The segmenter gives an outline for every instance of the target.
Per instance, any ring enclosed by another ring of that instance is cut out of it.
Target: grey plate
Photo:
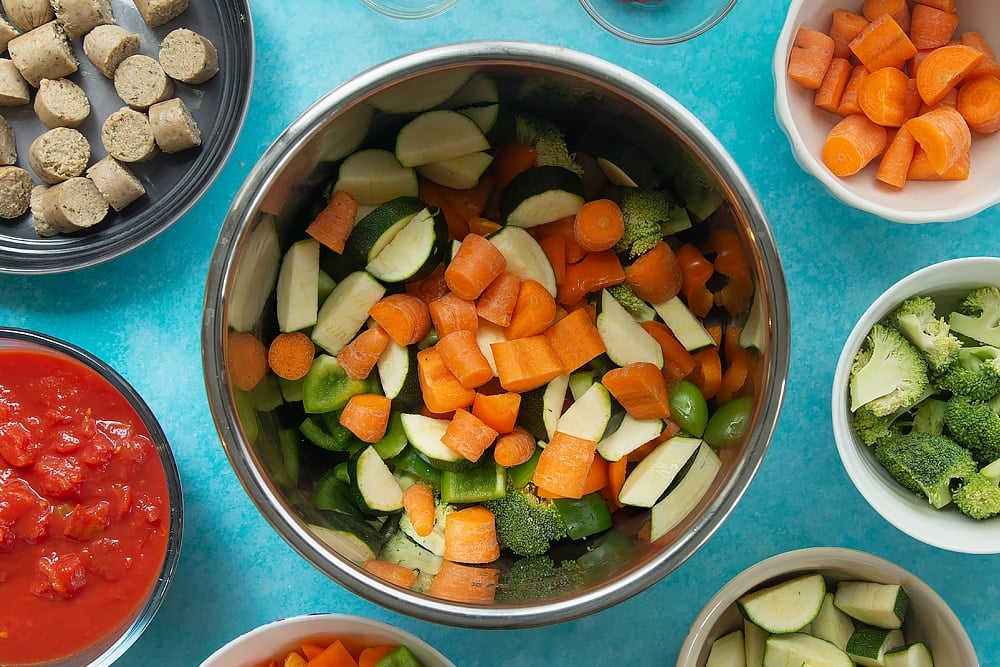
[[[165,25],[150,29],[142,20],[131,0],[110,0],[117,24],[141,36],[141,52],[156,58],[162,38],[174,28],[187,27],[209,38],[219,51],[220,72],[205,84],[191,85],[175,82],[175,95],[184,100],[198,124],[202,134],[202,146],[174,154],[159,154],[147,163],[129,165],[146,188],[146,194],[119,213],[111,210],[105,220],[93,228],[76,234],[42,238],[35,234],[31,212],[11,221],[0,220],[0,272],[31,274],[57,273],[92,266],[124,254],[161,233],[188,211],[213,182],[232,150],[244,121],[252,85],[254,54],[253,27],[247,0],[192,0],[184,13]],[[78,128],[91,142],[92,164],[106,155],[100,140],[100,128],[107,116],[124,105],[115,92],[112,82],[97,71],[83,54],[82,38],[72,41],[81,66],[70,78],[87,92],[92,108],[89,118]],[[0,112],[15,130],[19,166],[31,171],[26,162],[30,142],[47,129],[35,116],[31,104],[18,107],[0,108]]]

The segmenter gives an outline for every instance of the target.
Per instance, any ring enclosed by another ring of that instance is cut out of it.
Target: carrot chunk
[[[432,324],[439,337],[443,337],[457,330],[466,330],[476,333],[478,329],[478,316],[476,310],[476,305],[474,301],[463,299],[450,292],[444,296],[429,303],[428,308]]]
[[[984,54],[975,48],[959,44],[952,44],[932,50],[923,60],[916,73],[917,88],[923,101],[929,105],[935,105],[967,76],[984,59]]]
[[[605,343],[586,309],[581,308],[572,311],[549,327],[543,334],[561,362],[563,372],[569,373],[576,370],[606,351]]]
[[[873,72],[884,67],[901,67],[916,54],[917,50],[902,27],[889,14],[883,14],[872,20],[869,24],[849,45],[850,50],[869,71]]]
[[[956,99],[956,108],[973,131],[983,134],[990,134],[1000,130],[1000,77],[986,74],[973,78],[962,85],[958,91]]]
[[[600,381],[629,414],[636,419],[647,419],[666,418],[670,416],[668,392],[664,377],[659,367],[647,362],[635,362],[622,367],[608,370]]]
[[[403,494],[403,508],[405,513],[410,520],[416,534],[422,537],[429,535],[433,530],[435,523],[435,502],[434,491],[429,485],[417,482],[406,488]]]
[[[501,434],[494,445],[494,459],[497,464],[507,468],[527,462],[534,454],[537,448],[537,443],[534,437],[525,429],[518,427],[507,433]]]
[[[869,19],[862,15],[842,8],[833,9],[831,20],[831,24],[827,34],[834,40],[834,48],[833,57],[847,59],[853,54],[848,45],[852,40],[856,38],[869,23]]]
[[[447,561],[470,564],[478,564],[491,563],[499,557],[500,551],[494,516],[491,511],[480,505],[474,505],[449,513],[445,519],[444,557]]]
[[[469,233],[462,241],[456,253],[445,269],[445,280],[450,290],[458,297],[471,300],[477,299],[496,277],[505,270],[507,262],[505,257],[493,243],[484,237]]]
[[[834,53],[835,45],[834,41],[829,35],[817,30],[801,27],[797,31],[793,41],[787,65],[787,75],[794,81],[805,88],[815,90],[820,86]]]
[[[902,188],[905,183],[916,145],[916,142],[911,133],[905,128],[899,128],[890,142],[881,159],[876,174],[876,179],[882,182],[897,188]]]
[[[957,13],[943,11],[927,5],[918,4],[913,7],[911,18],[911,25],[909,33],[911,39],[918,50],[932,49],[949,44],[959,23],[959,17]]]
[[[575,303],[590,293],[621,283],[625,281],[625,273],[617,254],[612,250],[587,253],[585,257],[578,262],[567,264],[565,282],[558,288],[556,298],[558,303],[566,305]]]
[[[574,218],[573,230],[575,239],[581,248],[587,252],[609,250],[621,239],[624,233],[624,224],[623,215],[620,207],[615,201],[608,199],[595,199],[587,202],[579,209]]]
[[[236,388],[245,391],[251,390],[264,378],[268,371],[267,350],[261,341],[251,333],[245,332],[230,331],[227,335],[227,342],[226,367],[232,383]]]
[[[378,442],[385,434],[389,422],[391,406],[391,399],[380,394],[370,393],[356,394],[350,398],[340,414],[339,423],[350,431],[363,442],[372,443]]]
[[[315,353],[315,345],[307,335],[301,332],[279,333],[268,346],[268,365],[278,377],[288,380],[296,380],[305,376],[311,366]]]
[[[424,404],[431,413],[438,414],[445,414],[471,405],[475,397],[476,390],[464,387],[444,363],[440,352],[435,346],[417,352],[418,377]]]
[[[968,79],[984,74],[989,74],[1000,78],[1000,65],[997,61],[994,53],[980,32],[972,31],[968,31],[960,34],[959,39],[959,43],[973,48],[983,53],[984,57],[982,61],[967,75]]]
[[[556,431],[550,441],[541,452],[532,480],[536,486],[560,497],[577,499],[583,496],[587,478],[597,447],[597,442]]]
[[[477,462],[485,451],[490,447],[498,436],[498,432],[463,407],[455,411],[454,415],[441,439],[442,443],[469,461]]]
[[[404,346],[415,344],[424,339],[430,331],[431,322],[428,308],[425,302],[419,298],[409,294],[395,293],[386,296],[369,309],[369,314],[397,344]]]
[[[885,127],[899,127],[905,122],[909,79],[903,71],[894,67],[885,67],[871,73],[866,77],[859,93],[858,102],[863,112],[872,121]]]
[[[825,165],[836,175],[842,177],[856,174],[884,151],[887,141],[886,129],[875,123],[863,114],[855,114],[844,118],[835,125],[828,134],[822,150],[822,158]]]
[[[847,58],[833,57],[821,84],[814,94],[814,106],[833,113],[837,113],[854,68]]]
[[[499,433],[508,433],[514,430],[519,412],[521,399],[520,394],[512,392],[506,392],[495,394],[489,394],[477,393],[472,406],[472,414]]]
[[[954,165],[963,154],[968,154],[971,143],[971,131],[961,114],[953,107],[943,106],[909,120],[904,127],[909,131],[927,154],[927,158],[938,174],[942,174]]]
[[[347,240],[355,224],[358,208],[358,202],[347,193],[339,190],[334,192],[327,204],[307,227],[306,233],[324,246],[338,254],[342,254]]]
[[[942,173],[938,173],[932,164],[926,152],[918,144],[915,149],[913,159],[910,164],[907,174],[907,180],[933,181],[964,180],[968,178],[970,169],[970,158],[968,153],[961,155],[958,159],[949,169]]]
[[[537,335],[493,343],[491,347],[501,386],[508,391],[520,393],[542,386],[557,376],[564,372],[562,362],[544,335]]]
[[[511,339],[541,334],[555,321],[557,306],[554,298],[547,288],[535,280],[529,278],[521,282],[510,323],[506,329],[506,338]]]
[[[476,307],[478,316],[494,324],[504,327],[509,326],[520,289],[520,277],[510,272],[504,271],[494,279],[484,291],[476,303]]]
[[[381,326],[376,325],[362,331],[349,343],[343,348],[337,356],[338,361],[349,378],[360,380],[367,378],[371,372],[390,341],[390,337]]]
[[[427,593],[431,596],[452,601],[473,604],[484,604],[493,602],[499,581],[500,570],[496,568],[484,568],[461,564],[448,560],[444,560],[429,586]]]
[[[411,588],[416,581],[416,572],[404,566],[390,561],[375,559],[371,559],[363,563],[363,567],[366,571],[387,581],[394,584],[407,589]]]
[[[441,338],[435,346],[439,352],[445,365],[464,387],[474,389],[483,385],[494,377],[492,369],[488,361],[478,344],[475,334],[467,330],[457,330]]]
[[[862,13],[870,22],[885,14],[889,15],[900,27],[905,33],[910,31],[911,12],[907,0],[864,0],[862,7]]]
[[[858,101],[860,90],[869,71],[862,65],[857,65],[852,68],[851,74],[846,85],[836,112],[841,117],[859,113],[863,113]]]

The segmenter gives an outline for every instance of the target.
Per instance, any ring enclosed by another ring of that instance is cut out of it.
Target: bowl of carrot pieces
[[[992,2],[977,0],[796,0],[790,7],[777,43],[773,64],[776,93],[776,115],[791,144],[794,157],[806,171],[817,177],[835,197],[850,205],[893,221],[905,223],[946,222],[970,217],[1000,201],[1000,194],[992,185],[992,175],[1000,166],[1000,70],[995,52],[1000,46],[1000,29]]]
[[[774,433],[788,368],[789,311],[782,268],[766,218],[743,174],[709,131],[671,97],[633,74],[592,56],[540,44],[473,42],[439,47],[387,62],[328,93],[289,127],[262,159],[232,203],[208,275],[203,326],[204,371],[211,409],[230,463],[259,510],[294,549],[337,583],[379,605],[429,621],[481,628],[538,626],[576,618],[621,602],[665,577],[694,553],[724,521],[749,485]]]
[[[233,639],[202,662],[200,667],[328,667],[332,665],[366,667],[391,667],[402,665],[409,667],[454,667],[453,663],[422,639],[402,629],[381,621],[358,616],[336,613],[319,613],[295,616],[275,621],[253,629]]]

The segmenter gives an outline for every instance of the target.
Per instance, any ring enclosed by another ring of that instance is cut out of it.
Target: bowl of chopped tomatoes
[[[798,163],[843,203],[895,222],[908,223],[948,222],[970,217],[1000,202],[1000,196],[992,185],[993,174],[1000,163],[1000,71],[995,51],[1000,47],[1000,27],[992,19],[993,5],[980,0],[908,1],[882,3],[836,0],[797,0],[791,4],[774,53],[775,112]]]
[[[0,578],[4,583],[4,604],[0,606],[0,665],[109,665],[129,649],[152,620],[167,593],[180,557],[183,505],[178,471],[164,432],[139,394],[113,368],[80,347],[42,333],[0,326]]]
[[[288,128],[234,200],[208,276],[203,337],[205,381],[220,438],[237,475],[263,514],[303,557],[348,589],[391,609],[435,622],[474,627],[534,626],[575,618],[623,601],[665,576],[696,551],[730,513],[756,472],[774,430],[788,368],[788,303],[780,261],[764,214],[739,168],[697,119],[653,85],[600,59],[540,44],[475,42],[440,47],[391,61],[330,92]]]

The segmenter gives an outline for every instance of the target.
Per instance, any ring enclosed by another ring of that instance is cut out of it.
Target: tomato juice
[[[107,647],[140,613],[159,579],[171,534],[171,513],[166,473],[150,432],[128,400],[102,375],[77,360],[32,344],[6,347],[0,342],[0,657],[0,665],[18,665],[53,662],[71,657],[97,644]]]

